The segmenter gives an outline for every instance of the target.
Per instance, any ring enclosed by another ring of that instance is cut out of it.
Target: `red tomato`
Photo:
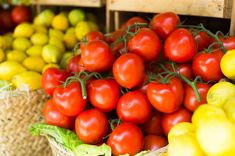
[[[115,31],[105,35],[105,41],[108,43],[112,43],[121,37],[122,31],[123,30],[119,29]]]
[[[230,50],[235,49],[235,36],[231,36],[227,38],[222,38],[221,40],[226,50]]]
[[[111,68],[114,60],[114,57],[107,43],[101,40],[98,40],[94,41],[89,41],[85,47],[81,49],[81,59],[84,66],[88,71],[93,72],[103,72]]]
[[[167,139],[161,136],[153,135],[147,135],[146,137],[145,135],[144,142],[144,146],[143,150],[146,150],[155,151],[167,145],[168,144]]]
[[[203,50],[207,48],[208,48],[209,44],[210,46],[211,40],[210,42],[210,37],[206,32],[200,31],[194,38],[197,44],[198,50],[199,51]]]
[[[161,112],[166,113],[171,113],[177,110],[180,106],[183,100],[183,96],[184,92],[183,87],[181,80],[175,77],[170,80],[168,84],[163,84],[155,82],[153,82],[149,83],[147,90],[147,96],[150,102],[154,107],[156,109]]]
[[[163,131],[166,136],[168,136],[168,134],[172,127],[177,124],[181,122],[191,122],[191,118],[192,114],[187,110],[183,108],[181,108],[179,109],[175,112],[167,114],[163,114],[162,119],[162,125]]]
[[[49,68],[43,73],[41,81],[41,85],[45,92],[50,95],[52,96],[55,89],[61,85],[62,85],[62,83],[66,80],[69,75],[69,73],[67,71],[55,68]]]
[[[85,35],[85,41],[83,42],[81,42],[80,47],[81,49],[85,47],[83,46],[85,46],[87,42],[98,40],[104,40],[105,39],[103,33],[99,31],[93,31],[89,32],[89,33]]]
[[[152,20],[150,24],[155,32],[160,38],[164,39],[168,38],[166,37],[175,30],[176,30],[178,23],[179,25],[180,20],[178,16],[175,13],[171,12],[165,12],[167,13],[163,13],[155,15]]]
[[[182,75],[191,80],[194,78],[192,67],[191,63],[181,63],[183,64],[179,64],[177,65],[177,69],[178,73]]]
[[[128,49],[129,51],[138,55],[142,57],[146,62],[151,61],[155,61],[158,57],[160,53],[161,49],[161,42],[157,35],[150,29],[148,28],[141,28],[135,36],[128,41]]]
[[[81,55],[76,55],[72,57],[69,61],[66,68],[67,68],[67,71],[73,73],[71,72],[75,73],[78,73],[85,70],[84,66],[81,59]]]
[[[189,110],[193,112],[194,111],[195,111],[198,106],[202,104],[206,104],[207,103],[206,99],[208,90],[209,90],[210,86],[209,84],[201,83],[197,83],[196,86],[200,95],[201,99],[201,101],[197,101],[195,92],[194,91],[191,86],[187,85],[186,84],[184,88],[185,92],[183,103],[185,107]]]
[[[192,65],[193,72],[195,76],[201,76],[204,81],[219,81],[222,77],[223,75],[220,68],[220,61],[223,55],[223,52],[220,50],[215,51],[210,53],[203,52],[205,51],[199,53],[195,56],[193,60]]]
[[[9,31],[12,31],[14,27],[13,21],[12,21],[11,17],[11,13],[9,11],[3,10],[0,12],[0,25],[1,23],[0,28],[0,32],[5,33]]]
[[[135,125],[131,123],[122,123],[115,128],[109,137],[107,141],[107,145],[108,145],[111,147],[113,155],[117,156],[120,155],[124,154],[128,154],[131,156],[133,156],[142,150],[144,143],[144,137],[140,129]]]
[[[166,40],[164,46],[164,55],[170,60],[179,63],[183,63],[191,60],[193,57],[197,52],[197,46],[195,41],[191,33],[187,30],[183,28],[180,28],[171,33]]]
[[[24,22],[29,22],[31,18],[31,13],[28,7],[21,5],[19,6],[14,7],[11,13],[11,15],[13,22],[17,25]]]
[[[75,122],[75,127],[76,133],[79,139],[85,143],[88,144],[95,144],[100,142],[107,133],[109,128],[109,125],[108,120],[105,114],[100,111],[96,109],[90,109],[92,110],[87,110],[78,115]]]
[[[119,98],[121,95],[120,91],[120,87],[116,81],[112,79],[99,79],[91,82],[88,87],[88,97],[91,104],[98,109],[104,112],[109,112],[115,109],[118,102]]]
[[[45,122],[50,125],[58,126],[64,128],[69,128],[67,129],[73,128],[75,119],[74,117],[70,117],[63,114],[59,111],[53,103],[52,99],[49,99],[45,104],[44,108],[43,106],[43,110],[42,112]]]
[[[116,108],[118,117],[123,121],[130,122],[137,124],[142,124],[147,121],[150,117],[151,113],[151,105],[148,100],[147,96],[145,94],[138,90],[134,91],[131,91],[123,95],[119,100]]]
[[[145,19],[141,17],[133,17],[131,18],[125,23],[121,26],[122,31],[123,29],[127,29],[130,25],[131,26],[136,23],[144,23],[148,24],[148,21]],[[136,30],[134,28],[130,31],[134,32]]]
[[[162,135],[163,133],[161,124],[161,120],[162,114],[159,112],[155,110],[154,112],[153,110],[153,112],[150,119],[142,125],[142,129],[144,134]]]
[[[75,116],[82,112],[86,105],[86,99],[83,99],[82,95],[82,91],[81,86],[79,82],[73,82],[68,85],[69,86],[64,87],[62,86],[55,89],[53,97],[53,101],[56,106],[60,112],[61,111],[64,114],[70,116]]]
[[[144,62],[141,57],[135,54],[131,53],[127,53],[127,54],[122,55],[114,62],[112,72],[113,70],[113,75],[115,79],[120,85],[129,89],[130,89],[137,86],[143,81],[145,74],[145,69]]]

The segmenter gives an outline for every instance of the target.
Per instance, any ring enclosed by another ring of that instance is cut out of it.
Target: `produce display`
[[[82,38],[87,33],[99,29],[94,15],[90,13],[86,13],[80,9],[74,9],[69,12],[61,12],[57,14],[48,9],[44,10],[34,18],[32,23],[30,23],[30,13],[27,7],[23,6],[17,6],[11,11],[12,22],[14,22],[16,26],[12,33],[3,34],[0,38],[0,86],[5,89],[34,90],[41,88],[41,75],[48,67],[66,68],[67,61],[73,54],[73,48]],[[1,19],[3,20],[7,18],[7,17]]]

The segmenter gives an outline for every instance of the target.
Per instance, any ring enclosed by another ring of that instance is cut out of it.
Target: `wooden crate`
[[[105,0],[33,0],[34,5],[35,4],[42,5],[56,5],[69,6],[73,6],[90,7],[101,7],[105,4]]]
[[[235,13],[231,14],[232,12],[233,0],[107,0],[107,10],[106,19],[107,31],[112,31],[110,30],[117,29],[120,25],[120,21],[121,17],[120,13],[124,11],[133,12],[157,13],[159,13],[168,11],[172,11],[180,15],[184,15],[203,16],[208,17],[227,18],[231,18],[231,32],[235,32],[234,27],[233,28],[234,23]],[[114,18],[113,22],[112,18]]]

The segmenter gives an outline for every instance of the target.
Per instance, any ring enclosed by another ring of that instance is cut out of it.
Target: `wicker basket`
[[[74,154],[72,152],[68,151],[60,144],[55,141],[56,140],[50,137],[47,137],[48,140],[52,150],[53,154],[53,156],[74,156]],[[148,154],[145,154],[145,156],[163,156],[161,155],[167,152],[167,146],[164,147],[158,150],[153,152],[149,152]]]
[[[40,116],[42,107],[44,103],[48,98],[46,94],[41,90],[35,90],[37,91],[24,92],[22,91],[0,92],[0,155],[3,156],[51,156],[51,151],[48,145],[47,140],[43,137],[36,137],[31,135],[28,130],[31,125],[37,122],[40,122],[41,118]]]

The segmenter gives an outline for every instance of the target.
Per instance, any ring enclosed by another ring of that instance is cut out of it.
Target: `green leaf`
[[[76,149],[75,154],[77,156],[111,156],[111,149],[108,145],[104,144],[103,144],[99,146],[94,145],[82,144],[83,145],[79,145]]]
[[[0,91],[10,91],[11,89],[11,85],[8,81],[2,80],[0,80]]]

